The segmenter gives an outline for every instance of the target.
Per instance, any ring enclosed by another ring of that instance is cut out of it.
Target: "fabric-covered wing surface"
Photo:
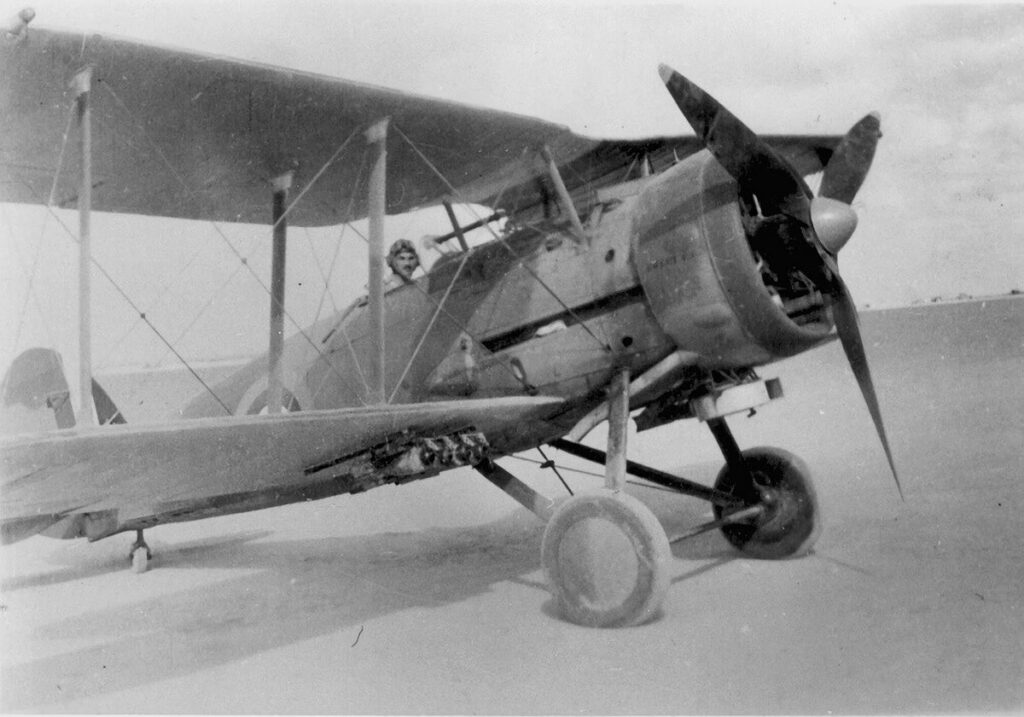
[[[466,186],[519,158],[525,148],[549,143],[561,157],[583,152],[594,142],[576,138],[562,126],[503,112],[475,108],[308,73],[151,46],[97,35],[88,36],[31,28],[20,41],[0,43],[0,114],[5,129],[0,139],[0,200],[43,204],[48,200],[74,101],[68,81],[85,65],[93,65],[93,208],[103,211],[222,221],[269,222],[271,202],[268,180],[294,169],[296,195],[323,167],[349,137],[387,116],[454,186]],[[347,212],[365,141],[356,135],[345,154],[330,165],[289,217],[297,225],[335,225],[365,215],[365,196],[355,195],[351,212]],[[437,201],[452,191],[395,131],[389,139],[389,214]],[[57,204],[73,204],[77,191],[75,152],[67,152],[55,194]]]
[[[78,431],[74,429],[7,440],[0,444],[0,506],[0,516],[5,524],[77,512],[125,509],[158,511],[170,504],[279,489],[285,491],[315,480],[304,473],[307,468],[370,448],[404,431],[420,436],[433,436],[474,427],[499,447],[508,445],[524,422],[541,418],[561,404],[560,398],[509,398],[302,412],[277,416],[229,417],[191,420],[171,424],[139,427],[115,426]]]
[[[19,41],[0,43],[0,201],[75,206],[78,189],[78,152],[63,148],[75,105],[69,81],[85,64],[93,66],[93,207],[101,211],[219,221],[270,222],[270,179],[294,170],[293,197],[303,196],[289,214],[290,223],[302,226],[335,225],[366,215],[366,194],[358,186],[365,143],[359,133],[386,116],[394,127],[388,138],[388,213],[393,214],[440,202],[446,196],[516,212],[535,208],[553,195],[536,151],[547,144],[570,190],[586,206],[590,192],[625,180],[645,156],[658,169],[701,148],[693,136],[618,141],[590,139],[545,121],[282,68],[152,46],[121,39],[31,28]],[[821,169],[839,137],[765,137],[805,174]]]
[[[578,211],[583,215],[593,206],[599,189],[639,178],[642,174],[641,165],[646,160],[653,173],[662,172],[676,162],[703,149],[701,142],[694,136],[665,136],[631,140],[601,140],[581,154],[560,164],[560,172]],[[762,139],[787,159],[798,173],[805,176],[822,171],[841,137],[830,135],[760,135]],[[512,185],[499,194],[483,196],[479,203],[503,209],[510,214],[537,213],[546,200],[553,200],[556,191],[545,174],[539,173],[527,182]]]

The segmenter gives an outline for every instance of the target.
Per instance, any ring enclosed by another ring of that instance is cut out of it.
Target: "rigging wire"
[[[573,318],[575,323],[582,327],[598,344],[604,352],[611,352],[611,347],[607,341],[602,341],[575,313],[548,284],[539,277],[509,245],[504,238],[488,226],[493,236],[517,262],[518,266],[527,272],[542,287],[550,294],[569,316]],[[428,167],[448,188],[453,195],[461,196],[459,192],[397,125],[393,125],[393,129],[401,136],[424,162]],[[471,210],[477,219],[481,219],[475,210]]]
[[[43,220],[38,233],[37,248],[29,276],[27,291],[20,314],[13,349],[18,346],[27,317],[29,300],[33,302],[43,318],[45,329],[51,343],[56,344],[49,322],[45,320],[46,315],[34,290],[34,284],[43,245],[49,213],[43,214]],[[77,113],[73,103],[68,109],[61,145],[53,172],[49,196],[45,205],[49,209],[54,203],[57,189],[72,126]],[[34,190],[29,184],[24,185],[34,194]],[[11,237],[15,236],[12,229]]]
[[[570,496],[575,495],[560,472],[554,460],[549,459],[545,453],[542,446],[538,445],[536,448],[544,460],[544,462],[540,464],[542,468],[549,468],[553,471],[567,491]]]
[[[315,313],[314,324],[318,321],[323,307],[325,297],[329,295],[335,314],[340,313],[333,295],[330,291],[330,281],[334,274],[340,254],[341,245],[346,231],[351,225],[347,222],[342,225],[334,244],[334,253],[331,260],[330,270],[324,280],[324,289],[321,294],[317,309]],[[342,315],[327,336],[331,336],[336,331],[340,330],[354,367],[359,378],[363,385],[365,395],[369,395],[371,391],[368,378],[363,371],[352,341],[343,323],[344,315]],[[367,164],[367,151],[360,153],[360,163],[357,169],[345,216],[351,217],[355,199],[363,184],[363,174]],[[314,401],[326,387],[329,374],[325,372],[312,396]]]
[[[493,201],[494,206],[500,206],[501,199],[511,186],[513,176],[509,175],[496,195]],[[528,148],[524,148],[520,154],[519,161],[525,163],[527,154],[530,150]],[[520,194],[522,191],[522,184],[518,188]]]
[[[474,335],[464,323],[451,314],[444,306],[444,299],[440,303],[426,290],[421,287],[417,281],[411,285],[436,307],[435,319],[438,312],[444,312],[445,316],[451,321],[468,337],[475,343],[489,353],[491,353],[479,338]],[[369,393],[369,388],[360,366],[351,340],[344,326],[344,320],[347,316],[348,312],[342,315],[328,336],[332,335],[336,330],[341,330],[353,359],[356,369]],[[512,368],[501,362],[500,366],[506,371],[518,382],[523,384],[524,388],[530,388],[523,378],[516,373]],[[369,241],[368,237],[351,224],[347,223],[343,226],[351,228],[354,233],[369,246]],[[326,374],[313,395],[317,397],[326,385]],[[366,161],[366,154],[364,151],[357,180],[357,187]],[[457,273],[449,285],[444,298],[446,298],[454,286]],[[403,371],[403,378],[411,368],[412,360],[411,358]],[[356,195],[355,190],[350,197],[350,209]],[[389,400],[393,398],[401,381],[399,381]],[[472,248],[463,259],[463,264],[472,252]],[[340,247],[340,240],[336,246]],[[358,305],[354,305],[350,308],[354,308]],[[458,271],[461,271],[461,264]],[[423,337],[420,342],[422,345]]]
[[[489,354],[493,354],[480,339],[468,328],[467,324],[456,317],[439,302],[426,290],[421,287],[417,281],[408,285],[415,289],[434,305],[467,336],[476,344]],[[495,364],[503,369],[527,390],[531,388],[525,380],[519,375],[505,361]],[[369,239],[356,228],[352,227],[353,232],[369,245]],[[338,327],[342,327],[346,315],[339,319]],[[472,248],[467,254],[472,253]]]
[[[456,284],[457,279],[463,270],[470,257],[470,252],[466,251],[463,257],[447,287],[443,296],[437,304],[429,322],[423,331],[415,348],[407,361],[404,369],[387,401],[389,404],[393,400],[419,353],[451,292]]]
[[[309,249],[311,255],[324,287],[320,294],[319,303],[313,319],[312,324],[316,324],[319,319],[325,298],[330,298],[330,302],[334,312],[338,312],[338,307],[330,288],[329,279],[318,254],[308,227],[302,227],[303,233],[306,239]]]
[[[674,495],[679,495],[679,492],[667,487],[633,479],[627,479],[626,483],[631,485],[670,493]],[[605,475],[591,471],[575,468],[562,465],[561,470],[597,478],[604,479]],[[539,461],[535,459],[531,459],[517,454],[511,454],[506,457],[535,465],[544,468],[547,461]]]
[[[291,211],[327,170],[342,153],[350,142],[359,132],[359,128],[356,128],[345,140],[338,148],[335,152],[322,166],[306,184],[296,197],[289,203],[280,217],[276,220],[272,226],[274,229],[279,224],[285,220]]]
[[[173,278],[164,283],[157,295],[148,306],[145,312],[150,313],[158,306],[170,290],[171,286],[178,281],[195,262],[206,247],[201,246],[178,272]],[[98,363],[101,367],[109,359],[141,322],[138,317],[133,323],[121,336],[118,340],[114,342]],[[198,320],[198,316],[189,325],[188,329]],[[180,341],[182,336],[175,342]]]
[[[348,379],[335,368],[321,349],[305,330],[288,311],[284,310],[284,315],[302,338],[311,346],[319,357],[325,360],[326,365],[345,383],[349,383]],[[271,295],[270,288],[256,272],[248,262],[248,258],[243,256],[230,241],[220,228],[214,225],[217,232],[224,240],[228,247],[267,295]],[[360,399],[360,403],[366,404]]]
[[[314,324],[318,320],[323,306],[325,297],[330,295],[332,306],[336,314],[339,310],[330,289],[330,281],[336,267],[342,240],[349,223],[345,222],[342,226],[334,246],[334,253],[331,261],[330,270],[324,280],[324,290],[321,295],[314,319]],[[353,185],[353,190],[350,194],[345,216],[351,216],[358,190],[361,186],[363,173],[367,163],[367,153],[362,151],[360,163],[357,169]]]
[[[355,351],[353,343],[346,330],[343,324],[339,323],[327,336],[333,335],[334,331],[340,330],[345,340],[345,344],[348,349],[357,373],[363,384],[365,395],[369,395],[371,391],[368,380],[362,370],[360,365],[358,356]],[[312,398],[315,400],[327,386],[327,381],[330,377],[330,373],[324,373],[317,388],[312,393]]]
[[[151,139],[145,127],[135,118],[134,114],[113,90],[108,83],[102,83],[102,86],[128,115],[132,119],[179,184],[190,196],[196,193],[178,172],[158,144]],[[267,295],[272,296],[270,289],[249,264],[247,258],[242,256],[224,232],[217,222],[211,222],[213,229],[246,268]],[[358,126],[344,141],[341,145],[296,198],[286,209],[285,216],[293,208],[298,200],[302,198],[312,185],[341,154],[350,141],[362,130]],[[293,316],[285,309],[283,314],[306,341],[344,383],[348,384],[348,379],[336,369]],[[195,376],[194,372],[175,349],[174,353]],[[207,387],[207,391],[213,392]],[[218,402],[224,405],[218,398]]]
[[[348,310],[340,316],[335,324],[322,341],[323,344],[338,331],[340,331],[356,372],[363,385],[364,395],[368,396],[371,392],[368,378],[363,371],[352,341],[344,325],[344,318],[349,314]],[[353,190],[350,195],[347,217],[351,215],[351,210],[356,196],[362,185],[362,177],[366,164],[367,153],[363,151],[361,161],[355,178]],[[344,223],[335,244],[335,250],[330,272],[332,276],[340,253],[341,241],[347,228],[352,226],[348,223]],[[315,405],[315,400],[328,385],[329,372],[325,372],[321,378],[319,384],[311,395]],[[316,313],[318,318],[323,304],[323,298],[330,286],[325,281],[325,291],[321,295],[321,300]],[[339,313],[336,307],[334,312]],[[354,308],[354,303],[350,308]]]
[[[504,248],[511,253],[521,267],[530,274],[541,286],[545,288],[566,311],[577,320],[578,324],[606,351],[611,349],[606,342],[602,342],[585,323],[579,320],[561,298],[511,249],[501,236],[488,227],[494,237],[498,239]],[[124,102],[108,84],[101,84],[118,104],[131,118],[147,138],[164,164],[182,187],[190,194],[194,193],[159,146],[149,138],[148,133]],[[288,206],[279,221],[283,220],[336,159],[341,155],[347,145],[359,131],[358,128],[351,133],[299,194]],[[245,266],[264,292],[270,295],[270,289],[249,264],[246,257],[241,254],[216,222],[212,222],[214,229],[243,266]],[[344,383],[348,384],[348,379],[338,371],[289,312],[285,311],[285,315],[300,334]],[[452,185],[397,126],[396,130],[429,167],[454,193],[458,194]],[[154,331],[167,343],[163,337],[145,317],[144,312],[138,311],[140,315]],[[120,287],[115,285],[117,289],[133,307],[137,308]],[[189,366],[176,350],[167,344],[183,364]],[[109,274],[101,267],[101,271],[109,278]],[[443,310],[443,304],[438,304],[439,310]],[[444,312],[451,318],[450,312]],[[195,375],[194,371],[189,367],[190,371]],[[506,367],[514,375],[510,367]],[[461,322],[455,322],[461,326]]]
[[[238,264],[230,275],[208,298],[204,304],[189,323],[174,340],[175,345],[180,343],[205,314],[207,310],[211,307],[221,294],[231,283],[243,268],[242,264]],[[166,357],[169,351],[165,351],[164,353],[156,363],[160,365]]]
[[[28,276],[28,283],[19,316],[19,321],[10,350],[16,352],[21,340],[22,333],[27,322],[30,302],[44,319],[43,323],[48,340],[52,344],[56,344],[52,328],[45,318],[46,314],[35,290],[34,284],[43,244],[37,241],[36,253],[32,261],[30,269],[26,269],[22,253],[14,239],[16,233],[11,222],[10,215],[5,211],[4,215],[8,228],[8,232],[12,240],[10,244],[17,257],[17,261],[22,269]],[[4,365],[10,365],[15,356],[11,354]]]
[[[170,343],[162,333],[149,319],[146,315],[123,289],[113,277],[94,256],[90,256],[91,264],[97,268],[115,290],[149,327],[154,333],[174,354],[185,367],[228,414],[233,414],[211,388],[198,374],[193,368]],[[64,230],[70,240],[76,244],[80,244],[80,240],[60,218],[52,208],[48,206],[47,209],[56,221]]]
[[[93,255],[90,263],[98,269],[116,291],[150,328],[200,384],[230,416],[232,412],[188,362],[174,347],[105,268]],[[46,206],[46,210],[74,243],[81,243],[76,236],[54,211],[52,203],[59,177],[60,165],[54,171],[54,178],[51,188],[51,200]],[[150,140],[155,150],[178,182],[191,194],[192,190],[183,180],[158,145]],[[107,83],[101,84],[134,121],[134,115]],[[71,121],[75,114],[71,110],[68,124],[63,138],[60,152],[61,162],[67,146]],[[215,223],[214,227],[237,255],[237,251]],[[144,127],[136,120],[136,124],[142,131],[144,136],[148,137]],[[242,259],[242,264],[247,264],[246,260]]]

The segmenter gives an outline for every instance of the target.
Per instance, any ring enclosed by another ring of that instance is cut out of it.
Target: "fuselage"
[[[469,251],[443,257],[423,277],[384,294],[385,333],[383,351],[386,396],[391,404],[529,394],[562,397],[566,406],[538,434],[523,428],[523,447],[564,434],[579,416],[601,401],[613,371],[625,367],[638,376],[677,349],[696,353],[703,370],[755,367],[818,345],[832,328],[829,313],[812,285],[801,295],[775,289],[749,246],[737,185],[709,154],[701,151],[662,173],[597,196],[585,221],[586,238],[575,236],[566,222],[548,221],[521,227]],[[366,299],[288,339],[284,355],[284,407],[291,410],[325,409],[367,405],[372,394],[366,379],[378,354],[369,329]],[[267,360],[262,356],[213,389],[221,402],[238,414],[257,413],[266,408]],[[185,416],[224,415],[224,407],[207,394],[198,397],[182,411]],[[501,453],[521,448],[507,444]]]
[[[440,260],[425,276],[385,293],[384,373],[387,402],[402,404],[521,395],[555,396],[564,400],[526,424],[493,426],[485,436],[491,458],[524,450],[566,435],[605,400],[612,373],[626,367],[638,379],[660,375],[629,401],[631,410],[646,406],[646,427],[686,417],[684,407],[691,394],[708,387],[703,378],[730,374],[741,378],[749,369],[809,349],[828,339],[832,316],[818,289],[797,271],[768,271],[748,242],[747,200],[737,194],[736,184],[707,152],[701,152],[659,174],[596,196],[581,238],[565,222],[551,221],[528,225],[475,248]],[[87,537],[93,540],[130,530],[317,499],[435,475],[446,468],[437,466],[418,472],[351,474],[348,462],[329,475],[181,501],[155,501],[148,505],[47,517],[45,534],[62,538]],[[379,351],[370,333],[367,302],[363,300],[287,339],[283,355],[283,408],[292,411],[345,408],[371,403],[367,377]],[[268,360],[264,355],[191,401],[181,412],[185,418],[259,413],[267,408]],[[659,373],[658,367],[681,352],[690,357],[680,373]]]

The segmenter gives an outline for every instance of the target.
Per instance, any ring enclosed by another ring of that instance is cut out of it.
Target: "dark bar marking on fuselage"
[[[646,296],[640,284],[630,288],[563,311],[484,339],[481,343],[488,351],[497,352],[527,341],[534,337],[538,329],[561,320],[568,327],[643,301]]]

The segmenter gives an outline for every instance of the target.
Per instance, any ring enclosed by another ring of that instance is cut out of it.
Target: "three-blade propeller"
[[[821,276],[825,278],[834,321],[840,341],[873,421],[901,497],[903,493],[890,449],[860,332],[857,311],[853,298],[838,272],[837,254],[850,238],[856,226],[856,215],[850,205],[869,171],[879,134],[880,118],[873,112],[855,124],[835,149],[824,173],[818,197],[814,196],[800,175],[774,150],[709,94],[667,66],[661,65],[660,74],[674,100],[704,145],[737,182],[741,190],[755,195],[765,215],[784,215],[799,223],[820,260]]]

